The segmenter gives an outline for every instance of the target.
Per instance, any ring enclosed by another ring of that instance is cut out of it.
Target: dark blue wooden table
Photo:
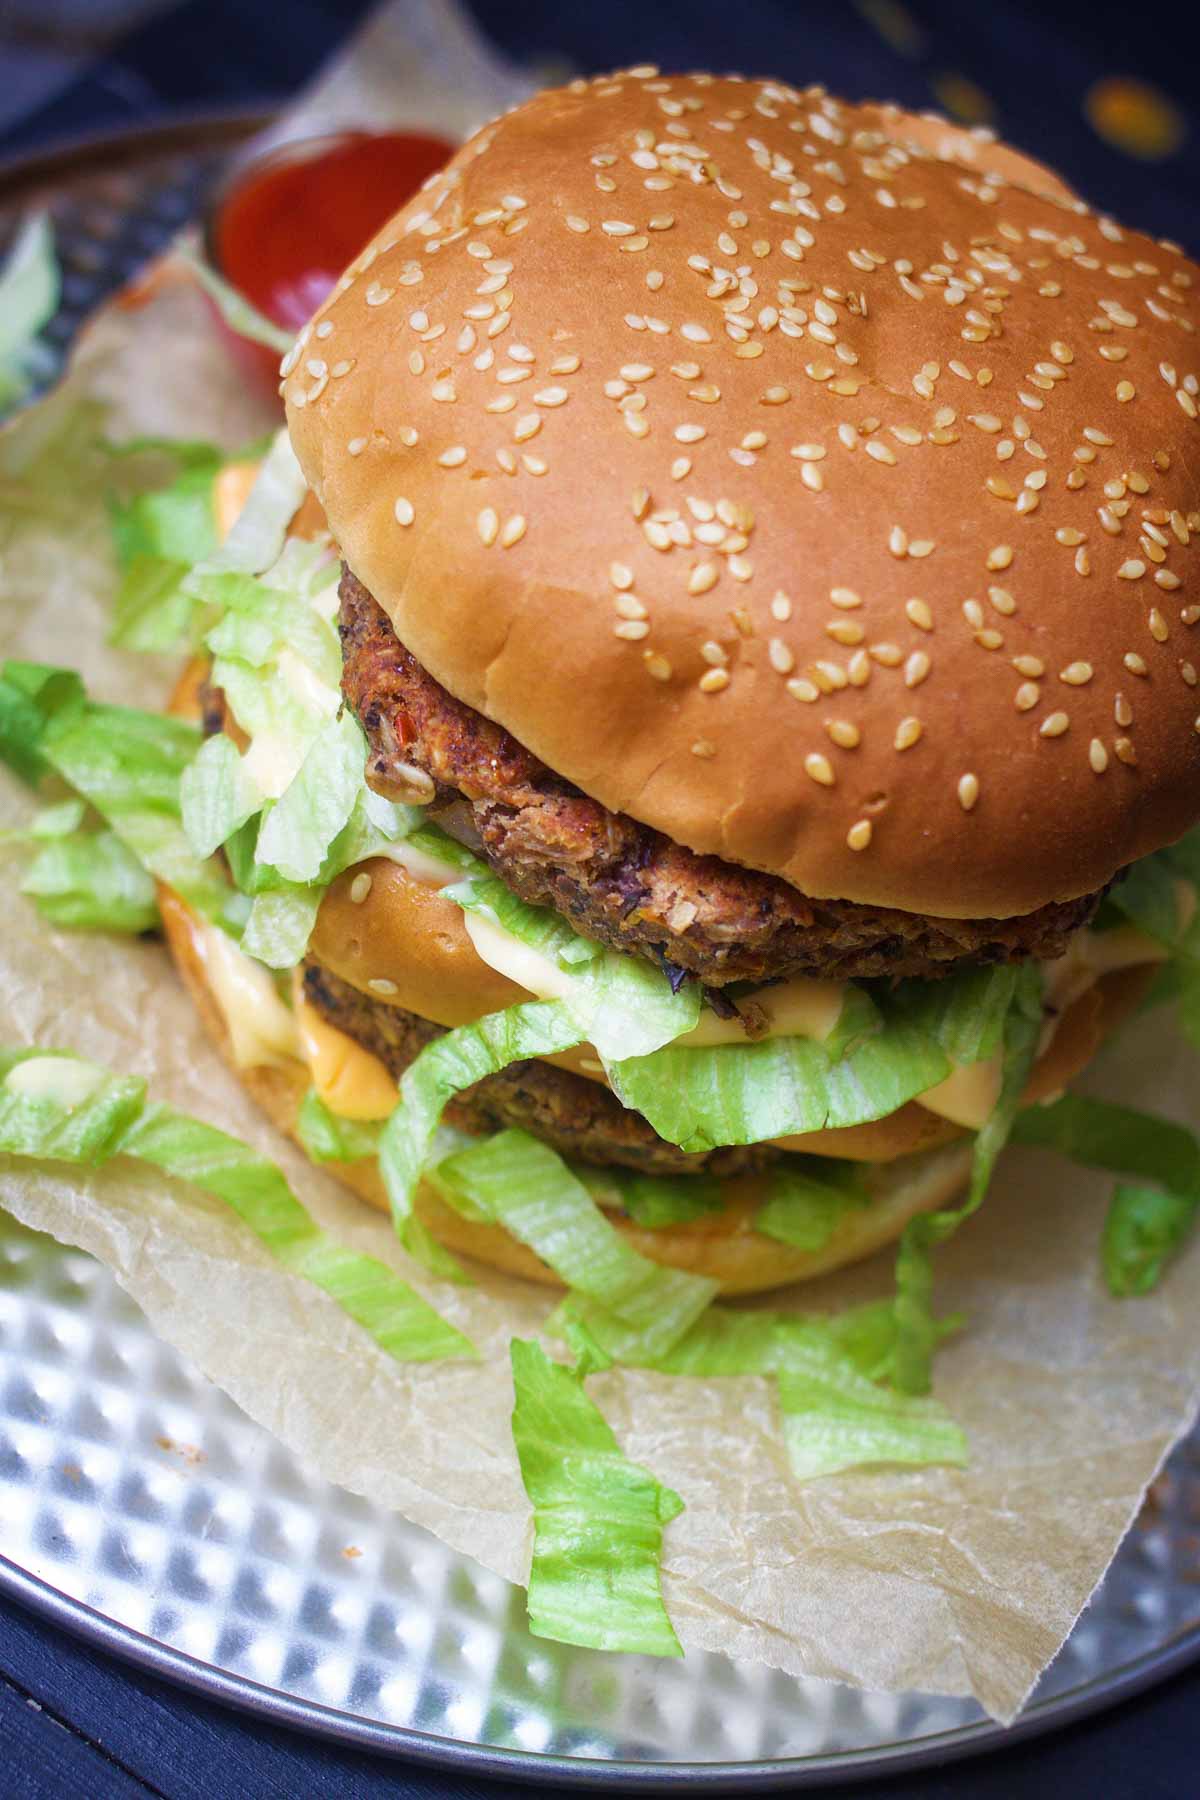
[[[602,7],[546,0],[473,0],[483,30],[516,60],[588,70],[635,60],[778,74],[850,96],[884,96],[992,123],[1014,142],[1061,168],[1084,194],[1113,213],[1200,250],[1200,115],[1195,98],[1200,36],[1176,5],[1095,0],[1085,7],[880,0],[818,6],[798,0],[607,0]],[[401,1800],[512,1800],[535,1790],[342,1751],[228,1712],[99,1655],[18,1608],[0,1601],[0,1796],[8,1800],[84,1795],[89,1800],[244,1800],[392,1795]],[[365,10],[360,0],[290,0],[286,9],[214,0],[171,6],[149,0],[114,0],[112,4],[0,2],[0,158],[87,134],[213,108],[277,104],[306,79]],[[845,1794],[885,1793],[896,1800],[996,1800],[1063,1793],[1177,1800],[1200,1791],[1200,1671],[1199,1666],[1119,1708],[1071,1729],[939,1771],[840,1789]],[[143,21],[110,42],[98,21],[102,15]]]

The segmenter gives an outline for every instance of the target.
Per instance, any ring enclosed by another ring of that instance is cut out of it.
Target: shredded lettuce
[[[79,929],[96,929],[137,935],[157,928],[159,917],[154,881],[119,837],[109,830],[75,831],[49,839],[33,858],[20,885],[20,891],[34,899],[41,914],[54,926]]]
[[[328,721],[317,731],[293,780],[266,817],[258,842],[256,857],[274,867],[286,880],[307,884],[318,878],[330,844],[347,824],[357,796],[363,784],[366,749],[363,733],[352,713],[346,711]]]
[[[1101,1259],[1109,1289],[1115,1296],[1144,1295],[1156,1285],[1170,1260],[1182,1247],[1200,1217],[1200,1140],[1184,1126],[1134,1109],[1085,1096],[1068,1094],[1051,1104],[1028,1109],[1015,1121],[1014,1141],[1055,1151],[1086,1166],[1140,1178],[1137,1183],[1116,1185],[1102,1236]]]
[[[86,700],[82,680],[75,671],[31,662],[9,660],[0,665],[0,757],[23,781],[35,786],[52,772],[41,745],[51,721],[62,712],[78,712]]]
[[[319,1162],[335,1161],[352,1162],[366,1160],[377,1155],[382,1127],[381,1122],[352,1120],[333,1112],[320,1098],[315,1089],[309,1089],[298,1112],[296,1131],[301,1145],[312,1160]]]
[[[642,956],[613,952],[579,936],[553,909],[528,906],[478,864],[465,880],[442,891],[469,913],[495,924],[550,962],[564,978],[562,1003],[580,1027],[580,1040],[591,1043],[603,1061],[646,1055],[694,1028],[700,1016],[700,992],[696,982],[687,982],[675,993],[667,976]]]
[[[515,1338],[510,1345],[514,1387],[512,1434],[524,1485],[534,1510],[534,1540],[528,1595],[529,1626],[536,1636],[608,1650],[680,1657],[683,1653],[662,1602],[660,1577],[663,1528],[684,1509],[680,1497],[623,1455],[611,1429],[583,1388],[581,1376],[550,1360],[536,1343]]]
[[[408,1251],[437,1272],[462,1279],[462,1270],[453,1257],[436,1243],[412,1211],[413,1194],[429,1160],[445,1104],[467,1087],[523,1058],[551,1054],[576,1046],[580,1030],[558,1002],[530,1002],[464,1025],[430,1042],[404,1072],[400,1086],[400,1102],[386,1123],[380,1142],[380,1162],[398,1235]]]
[[[1004,1057],[1001,1093],[993,1112],[975,1138],[970,1185],[966,1200],[957,1208],[923,1214],[910,1221],[903,1234],[896,1264],[898,1337],[895,1349],[895,1385],[909,1395],[927,1394],[937,1333],[932,1308],[933,1276],[932,1249],[946,1240],[984,1201],[997,1157],[1011,1132],[1036,1051],[1042,1025],[1042,976],[1037,964],[1018,965],[1012,1000],[1003,1028]]]
[[[36,339],[57,310],[60,291],[60,276],[54,249],[53,234],[47,215],[43,212],[31,215],[19,229],[0,275],[0,412],[26,396],[33,380],[50,367],[50,355]]]
[[[795,1357],[777,1376],[785,1444],[794,1475],[804,1480],[867,1465],[886,1463],[925,1466],[932,1464],[965,1465],[968,1459],[966,1437],[941,1404],[931,1399],[909,1397],[878,1386],[856,1371],[850,1360],[833,1346],[814,1343],[806,1367]]]
[[[635,1356],[652,1359],[666,1353],[709,1305],[719,1286],[714,1280],[663,1266],[640,1255],[609,1223],[583,1184],[553,1149],[521,1130],[505,1130],[438,1163],[426,1176],[439,1195],[467,1217],[504,1226],[517,1240],[531,1248],[571,1290],[600,1304],[624,1333],[620,1361]]]
[[[1160,996],[1176,1000],[1179,1025],[1191,1043],[1200,1049],[1200,904],[1192,907],[1190,920],[1180,904],[1179,882],[1189,883],[1200,901],[1200,828],[1189,833],[1177,843],[1134,864],[1106,896],[1105,907],[1115,909],[1169,949],[1172,959],[1159,983]]]
[[[659,1229],[686,1223],[720,1212],[725,1204],[722,1182],[717,1178],[703,1175],[665,1176],[625,1170],[614,1167],[599,1168],[583,1164],[573,1165],[571,1170],[598,1203],[608,1202],[620,1208],[642,1228]]]
[[[241,939],[244,951],[270,968],[283,970],[295,968],[303,959],[316,919],[324,889],[287,884],[258,894],[253,900]]]
[[[180,777],[200,744],[199,731],[186,723],[157,714],[89,702],[76,672],[44,665],[9,661],[0,666],[0,757],[33,784],[55,773],[99,814],[129,856],[100,834],[85,834],[39,860],[29,890],[51,917],[58,901],[57,922],[101,925],[104,907],[112,909],[109,924],[119,929],[143,929],[136,916],[150,894],[145,878],[139,881],[129,860],[175,888],[197,911],[237,934],[243,910],[218,867],[193,853],[180,823]]]
[[[944,1408],[932,1401],[905,1396],[879,1383],[892,1375],[897,1331],[894,1304],[880,1301],[833,1316],[806,1316],[763,1309],[743,1310],[721,1305],[711,1305],[665,1353],[652,1355],[645,1346],[631,1345],[609,1312],[573,1293],[552,1316],[550,1325],[572,1341],[592,1345],[594,1355],[672,1374],[706,1379],[750,1375],[776,1377],[785,1445],[793,1471],[801,1480],[879,1462],[925,1464],[966,1462],[965,1439]],[[938,1340],[956,1328],[958,1321],[938,1321],[934,1333]]]
[[[1015,1121],[1012,1136],[1015,1143],[1050,1149],[1086,1166],[1133,1176],[1184,1192],[1200,1192],[1200,1142],[1190,1129],[1171,1121],[1126,1106],[1071,1092],[1051,1102],[1023,1110]]]
[[[791,1037],[702,1049],[670,1045],[650,1055],[614,1062],[607,1072],[622,1103],[642,1113],[663,1137],[690,1152],[704,1152],[723,1145],[755,1143],[783,1136],[858,1124],[886,1116],[948,1076],[951,1065],[945,1052],[919,1028],[898,1019],[852,1043],[838,1059],[818,1041]]]
[[[176,469],[170,482],[145,487],[127,499],[110,498],[110,521],[121,579],[115,600],[110,640],[121,647],[144,652],[167,650],[186,639],[196,604],[183,586],[192,567],[217,550],[217,536],[212,483],[225,457],[217,446],[202,442],[178,442],[143,439],[109,449],[115,459],[149,453],[168,458]]]
[[[307,483],[291,445],[286,428],[278,430],[264,458],[247,501],[224,542],[193,569],[190,582],[197,587],[206,577],[226,573],[257,575],[271,568],[279,559],[284,549],[289,525],[306,496]]]
[[[966,1065],[991,1058],[1001,1046],[1006,1018],[1012,1005],[1019,971],[1016,963],[972,969],[936,980],[905,980],[886,1000],[887,1009],[921,1029],[958,1065]]]
[[[190,844],[197,857],[209,857],[222,847],[262,807],[262,796],[244,768],[244,762],[231,738],[222,732],[205,740],[180,776],[181,819]]]
[[[1191,1234],[1200,1215],[1200,1191],[1181,1193],[1157,1188],[1118,1183],[1114,1190],[1102,1234],[1101,1259],[1108,1287],[1115,1297],[1141,1296],[1151,1292]]]
[[[805,1251],[816,1252],[824,1248],[847,1211],[870,1203],[861,1165],[829,1158],[790,1156],[771,1171],[771,1194],[755,1215],[754,1226],[757,1231]]]
[[[404,1280],[377,1260],[342,1246],[316,1226],[275,1166],[226,1133],[163,1105],[149,1102],[141,1079],[116,1076],[63,1050],[7,1050],[0,1053],[0,1152],[96,1168],[117,1156],[129,1156],[154,1165],[227,1203],[283,1266],[321,1288],[389,1354],[406,1362],[475,1357],[475,1347]]]
[[[180,779],[200,744],[199,730],[184,721],[128,708],[87,703],[62,709],[47,725],[41,741],[41,755],[64,781],[93,806],[145,870],[171,886],[197,911],[235,933],[240,927],[237,900],[217,864],[196,855],[184,834],[180,814]]]

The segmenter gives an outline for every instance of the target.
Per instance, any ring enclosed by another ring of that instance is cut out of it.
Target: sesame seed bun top
[[[954,917],[1007,916],[1090,891],[1200,818],[1200,435],[1195,269],[1180,252],[1095,215],[1058,180],[1017,153],[892,108],[844,106],[815,89],[636,70],[542,94],[477,135],[356,261],[283,366],[289,423],[298,454],[348,561],[432,675],[590,795],[700,851],[782,876],[807,893]]]

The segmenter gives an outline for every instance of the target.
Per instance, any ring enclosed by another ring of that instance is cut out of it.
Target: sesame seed
[[[691,746],[692,754],[703,759],[710,759],[716,755],[716,746],[708,739],[697,739]]]
[[[1139,559],[1128,559],[1122,563],[1117,572],[1120,578],[1128,580],[1136,580],[1144,576],[1146,572],[1146,564]]]
[[[646,607],[635,595],[628,593],[618,593],[614,598],[614,609],[620,617],[627,619],[644,619],[648,616]]]
[[[568,390],[560,386],[553,386],[534,393],[533,398],[535,404],[545,407],[555,408],[564,404],[569,398]]]
[[[785,643],[778,637],[773,637],[768,643],[768,656],[772,667],[778,673],[786,675],[791,673],[795,665],[794,655]]]
[[[861,596],[853,589],[841,585],[830,590],[830,599],[835,606],[847,610],[855,609],[862,605]]]
[[[873,827],[871,821],[864,819],[860,819],[853,824],[847,834],[846,842],[850,849],[856,851],[863,851],[868,847],[871,841]]]
[[[931,663],[928,654],[923,651],[916,651],[909,656],[904,665],[904,680],[907,688],[914,688],[922,683],[927,677],[930,671]]]
[[[406,527],[414,523],[415,511],[411,501],[404,497],[400,497],[395,500],[393,511],[398,523]]]
[[[506,521],[500,534],[500,542],[503,548],[510,548],[522,539],[526,531],[526,520],[523,515],[517,514],[509,517]]]
[[[484,545],[489,547],[495,542],[499,528],[498,516],[495,510],[489,507],[482,510],[479,514],[477,520],[477,527],[480,538]]]
[[[639,641],[649,635],[650,626],[643,620],[622,619],[613,628],[614,635],[622,640]]]
[[[1057,737],[1062,735],[1069,729],[1069,715],[1061,711],[1055,711],[1048,715],[1042,722],[1039,728],[1039,734],[1044,737]]]
[[[1074,661],[1060,671],[1059,678],[1065,684],[1075,686],[1085,685],[1092,679],[1094,671],[1092,665],[1085,661]]]
[[[1149,615],[1148,623],[1151,634],[1157,642],[1161,643],[1167,641],[1169,634],[1169,627],[1164,617],[1158,608],[1152,608]]]
[[[934,628],[932,613],[928,605],[922,598],[911,598],[905,604],[905,612],[911,623],[918,628],[930,633]]]
[[[698,685],[701,691],[707,694],[719,692],[729,685],[730,677],[727,670],[723,668],[710,668],[699,680]]]
[[[346,446],[348,454],[353,457],[359,456],[366,447],[368,440],[365,436],[359,436],[348,441]]]
[[[349,890],[349,897],[352,903],[357,904],[364,902],[372,887],[372,876],[366,872],[361,872],[352,879]]]
[[[840,748],[851,749],[858,747],[862,735],[852,722],[842,719],[834,719],[825,721],[825,728],[831,740]]]
[[[388,978],[378,977],[367,980],[367,987],[374,993],[385,997],[394,995],[399,991],[396,983]]]
[[[1120,761],[1128,766],[1137,765],[1137,753],[1132,741],[1126,737],[1118,737],[1114,742],[1114,751]]]
[[[957,785],[957,795],[960,805],[964,811],[970,812],[975,806],[979,797],[980,785],[978,778],[974,773],[968,772],[961,776]]]
[[[922,722],[916,716],[908,716],[899,721],[894,740],[894,748],[898,751],[903,751],[915,745],[923,734]]]
[[[1040,695],[1040,689],[1035,681],[1027,681],[1018,687],[1015,697],[1015,703],[1017,710],[1024,712],[1030,710],[1039,703]]]
[[[609,577],[612,586],[620,591],[629,590],[633,585],[634,579],[633,572],[625,565],[614,561],[610,566]]]
[[[1107,769],[1109,760],[1107,751],[1102,741],[1097,737],[1093,737],[1090,742],[1088,754],[1090,766],[1096,774],[1101,774]]]
[[[1001,571],[1009,567],[1013,560],[1014,553],[1010,545],[1002,544],[994,547],[989,553],[986,559],[986,566],[989,571],[996,572]]]
[[[451,446],[441,453],[437,459],[440,465],[447,468],[460,467],[467,459],[467,452],[464,446]]]
[[[803,765],[806,773],[814,782],[824,786],[832,786],[835,782],[835,774],[827,757],[820,753],[807,754]]]

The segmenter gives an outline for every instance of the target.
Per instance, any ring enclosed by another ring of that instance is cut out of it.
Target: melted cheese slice
[[[220,928],[195,922],[193,940],[229,1033],[234,1062],[237,1067],[284,1066],[300,1057],[301,1047],[294,1016],[280,996],[268,969],[244,953]]]
[[[319,1098],[333,1112],[344,1118],[361,1121],[386,1119],[395,1108],[399,1095],[398,1085],[382,1061],[328,1021],[296,991],[295,1018],[299,1046]]]

